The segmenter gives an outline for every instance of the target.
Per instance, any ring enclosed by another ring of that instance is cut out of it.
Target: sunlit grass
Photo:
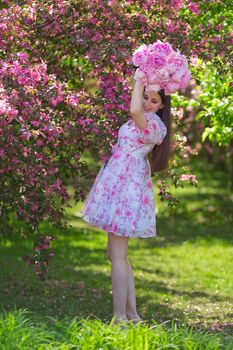
[[[192,329],[186,325],[179,325],[174,321],[169,328],[166,323],[160,324],[153,322],[153,325],[143,324],[134,325],[128,324],[124,329],[119,325],[106,324],[97,318],[93,320],[85,318],[64,319],[62,322],[52,317],[45,317],[44,322],[36,320],[26,310],[10,311],[9,313],[0,316],[0,331],[1,349],[31,349],[29,350],[38,349],[42,350],[57,349],[63,350],[76,349],[85,349],[139,350],[180,349],[193,350],[223,350],[231,349],[232,344],[224,339],[219,335]]]
[[[159,200],[155,183],[157,215],[157,237],[148,239],[129,239],[129,259],[134,269],[138,308],[139,312],[150,325],[165,323],[170,326],[174,320],[180,324],[187,324],[224,335],[225,339],[232,334],[233,325],[232,320],[233,313],[232,302],[233,277],[232,255],[233,251],[232,220],[232,200],[226,175],[210,168],[204,172],[200,167],[199,172],[200,183],[198,188],[187,186],[183,189],[171,189],[181,202],[181,206],[175,211],[169,209],[167,205]],[[12,241],[5,241],[0,248],[0,292],[1,308],[7,312],[15,309],[28,309],[38,320],[35,330],[42,325],[46,329],[47,316],[55,318],[60,322],[67,317],[67,326],[64,325],[63,332],[74,317],[90,317],[88,328],[96,318],[106,324],[110,322],[112,314],[111,274],[111,265],[106,255],[107,235],[105,231],[92,227],[82,220],[80,216],[81,203],[75,204],[71,201],[74,206],[66,208],[66,220],[72,226],[67,233],[59,232],[45,222],[40,224],[44,232],[57,235],[59,239],[51,243],[56,253],[50,269],[50,279],[44,282],[39,281],[21,259],[22,254],[31,254],[32,242],[16,238]],[[52,331],[51,345],[56,337],[56,330]],[[69,349],[67,345],[53,348]],[[209,349],[221,349],[212,344]],[[159,336],[147,334],[149,338]],[[162,335],[169,341],[168,335]],[[65,340],[61,338],[59,345]],[[176,346],[181,343],[177,340]]]

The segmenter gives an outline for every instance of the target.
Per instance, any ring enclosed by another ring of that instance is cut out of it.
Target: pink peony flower
[[[158,69],[157,74],[159,79],[164,81],[169,80],[170,74],[169,76],[169,71],[165,68],[163,68],[159,70]]]
[[[189,80],[191,77],[191,73],[188,69],[188,65],[186,57],[178,51],[180,50],[174,51],[169,43],[164,43],[158,40],[156,42],[147,46],[143,44],[136,50],[133,54],[132,60],[135,65],[139,67],[138,69],[144,73],[145,79],[145,84],[147,88],[157,91],[164,88],[166,96],[167,95],[171,94],[180,89],[184,89],[187,85]]]
[[[171,74],[175,72],[177,69],[177,68],[175,64],[176,63],[168,63],[166,67],[167,71]]]
[[[190,71],[187,71],[181,79],[180,86],[181,89],[185,89],[186,86],[188,82],[191,78],[192,76]]]
[[[159,39],[157,42],[152,45],[154,49],[155,52],[158,53],[159,53],[164,56],[168,56],[172,51],[173,50],[170,44],[168,43],[162,43]]]
[[[155,68],[159,68],[163,67],[166,63],[166,58],[162,56],[156,56],[153,58],[153,62],[151,59],[151,62]]]
[[[187,62],[185,56],[178,53],[177,55],[168,59],[168,64],[172,65],[172,64],[176,66],[177,68],[185,66]]]
[[[143,44],[134,52],[132,59],[134,65],[136,66],[140,66],[142,64],[147,62],[148,57],[147,46]]]
[[[158,84],[154,84],[146,86],[146,87],[145,91],[147,92],[151,90],[153,90],[157,92],[160,90],[160,85]]]
[[[172,76],[172,78],[173,80],[178,82],[182,80],[180,79],[185,75],[186,71],[183,67],[182,69],[176,71]]]
[[[171,81],[168,82],[165,87],[165,93],[170,94],[174,93],[175,91],[179,89],[180,86],[179,83],[176,82],[171,80]]]

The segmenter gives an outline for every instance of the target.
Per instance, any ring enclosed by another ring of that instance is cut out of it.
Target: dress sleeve
[[[118,142],[117,142],[112,146],[111,153],[114,153],[118,146]]]
[[[149,143],[160,145],[165,137],[167,133],[167,129],[165,124],[162,121],[156,114],[152,113],[145,113],[144,115],[147,121],[147,125],[145,129],[141,130],[137,127],[138,135],[139,140],[144,143],[147,144],[151,144]]]

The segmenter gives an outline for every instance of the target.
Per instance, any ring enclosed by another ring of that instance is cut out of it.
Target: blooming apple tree
[[[171,44],[174,50],[179,49],[189,60],[194,80],[196,75],[192,61],[199,57],[205,61],[220,57],[222,64],[228,64],[232,42],[232,33],[226,7],[219,1],[206,1],[198,2],[179,0],[148,1],[64,0],[47,1],[29,0],[21,1],[3,0],[0,5],[0,191],[0,225],[1,233],[10,235],[15,228],[10,224],[12,214],[20,223],[16,229],[23,237],[30,233],[40,233],[39,225],[45,218],[57,227],[66,229],[66,224],[62,222],[64,211],[63,206],[71,197],[67,191],[67,184],[73,184],[75,201],[83,200],[89,191],[80,185],[80,177],[95,176],[81,158],[83,151],[88,150],[96,161],[109,159],[112,145],[116,142],[118,128],[129,118],[129,110],[132,87],[132,79],[135,68],[132,63],[132,53],[141,44],[154,42],[158,39]],[[187,160],[194,151],[188,144],[184,135],[177,133],[172,145],[177,156],[171,162],[166,183],[158,183],[160,197],[175,205],[176,201],[167,190],[168,182],[179,185],[188,180],[195,185],[196,179],[187,165],[182,163],[183,154]],[[42,264],[35,268],[39,276],[45,275],[49,260],[44,254],[41,262],[37,252],[46,250],[52,238],[45,236],[46,244],[42,239],[37,240],[34,250],[37,257],[32,261]],[[173,126],[178,130],[179,106],[173,104]]]

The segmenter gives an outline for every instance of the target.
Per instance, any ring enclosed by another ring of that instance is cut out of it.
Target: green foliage
[[[233,91],[232,76],[230,66],[224,66],[218,58],[215,62],[204,62],[198,59],[196,65],[192,67],[192,75],[196,82],[196,84],[193,88],[193,96],[189,97],[183,96],[177,93],[172,95],[172,106],[177,109],[182,107],[185,112],[187,107],[191,107],[195,115],[195,121],[201,120],[203,125],[202,138],[202,143],[207,139],[211,142],[221,146],[226,146],[230,144],[233,139]]]
[[[216,142],[221,146],[230,144],[230,143],[233,138],[233,98],[231,82],[232,78],[230,70],[230,67],[225,67],[220,74],[216,67],[210,62],[206,63],[199,61],[196,71],[197,78],[200,84],[200,90],[196,100],[200,105],[202,109],[196,116],[196,120],[202,119],[205,128],[202,137],[202,141],[205,141],[207,137],[212,142]]]
[[[89,176],[86,165],[79,160],[84,151],[88,150],[95,160],[103,159],[111,141],[113,141],[118,126],[127,120],[128,107],[130,100],[130,80],[133,70],[130,59],[133,50],[141,43],[151,43],[157,39],[166,40],[190,58],[191,54],[207,61],[213,59],[216,68],[219,54],[224,63],[228,62],[231,45],[230,26],[232,22],[229,1],[201,1],[199,14],[193,13],[184,2],[180,11],[168,1],[159,1],[156,5],[152,2],[138,0],[133,2],[79,1],[72,0],[50,3],[38,1],[25,1],[20,2],[12,0],[0,5],[8,10],[2,12],[1,25],[1,35],[2,47],[0,55],[4,67],[12,53],[25,53],[29,55],[27,63],[23,69],[12,70],[8,80],[5,72],[3,80],[6,92],[2,99],[11,102],[19,116],[18,120],[22,121],[21,114],[43,119],[43,123],[33,126],[28,119],[23,141],[19,143],[19,127],[12,122],[17,137],[14,145],[10,131],[2,145],[6,153],[4,166],[1,170],[2,178],[8,180],[2,183],[3,203],[0,215],[2,219],[1,231],[10,232],[10,213],[16,210],[18,223],[24,220],[25,229],[19,230],[25,235],[30,224],[34,233],[41,221],[49,217],[62,228],[60,221],[63,215],[60,201],[56,202],[53,197],[60,197],[63,205],[68,196],[64,187],[69,181],[73,183],[75,198],[78,202],[88,193],[80,186],[79,175]],[[205,114],[201,117],[206,123],[203,138],[217,139],[219,144],[228,144],[231,138],[231,117],[228,122],[227,107],[224,111],[224,123],[219,101],[226,107],[233,101],[223,91],[218,89],[228,101],[222,98],[221,94],[213,98],[209,96],[212,74],[206,75],[207,70],[197,68],[196,77],[206,82],[197,100],[182,99],[181,104],[178,98],[176,108],[203,105]],[[183,176],[192,170],[187,167],[187,161],[191,164],[185,136],[178,134],[176,138],[176,155],[166,181],[171,182],[178,188],[187,179],[196,184],[195,175]],[[31,78],[25,80],[26,68],[35,74],[32,68],[42,60],[49,75],[45,78],[51,85],[35,84],[33,88]],[[172,196],[164,181],[160,190],[161,198],[168,199],[170,205],[176,207],[179,202]],[[46,125],[47,134],[54,133],[53,139],[44,137],[45,112],[48,124],[52,119],[53,125]],[[25,102],[31,106],[30,113],[25,113]],[[13,98],[13,90],[21,93],[18,98]],[[114,101],[113,108],[108,106],[108,100]],[[60,96],[62,84],[66,96]],[[76,89],[78,94],[74,94],[69,89]],[[25,87],[22,91],[21,84],[23,80]],[[11,130],[4,125],[3,130]],[[17,157],[21,160],[16,166]],[[6,119],[5,114],[2,119],[5,123]],[[40,141],[38,147],[38,153],[36,141]],[[50,206],[46,196],[50,197]],[[217,70],[213,76],[218,76]],[[12,118],[8,119],[10,126]],[[32,177],[34,182],[28,182]],[[30,159],[26,152],[30,152]],[[16,80],[17,73],[20,78]]]
[[[152,325],[164,323],[168,324],[173,320],[183,324],[227,334],[232,328],[232,317],[229,311],[232,307],[233,270],[232,261],[233,248],[232,243],[232,196],[228,191],[226,175],[205,164],[200,165],[198,160],[196,167],[196,172],[200,178],[200,187],[190,186],[172,189],[182,204],[175,213],[164,202],[160,202],[157,194],[156,198],[157,216],[157,237],[150,239],[133,239],[129,241],[129,258],[134,270],[138,312]],[[32,274],[20,257],[25,251],[30,254],[32,241],[19,239],[7,240],[0,246],[0,309],[8,312],[25,307],[44,322],[46,317],[57,318],[57,322],[51,321],[54,326],[48,334],[53,337],[50,345],[56,347],[52,341],[61,342],[68,341],[64,333],[71,329],[74,338],[86,339],[87,343],[93,345],[87,334],[96,336],[96,328],[100,328],[98,338],[107,336],[102,323],[89,322],[85,325],[86,316],[98,318],[105,323],[109,322],[112,314],[111,293],[111,265],[106,255],[107,241],[106,232],[90,226],[80,218],[81,202],[71,207],[66,208],[66,219],[71,226],[66,233],[57,231],[47,222],[42,223],[42,229],[50,234],[56,234],[59,239],[52,242],[52,248],[56,251],[49,279],[42,282]],[[177,346],[181,340],[179,333],[171,332],[169,337],[164,329],[164,337],[166,341]],[[71,320],[78,315],[83,321],[83,326],[75,322],[72,329]],[[160,339],[161,334],[150,332],[147,339]],[[22,339],[22,332],[16,333],[11,336],[12,341]],[[39,331],[39,322],[29,329]],[[69,328],[61,321],[68,317]],[[49,339],[45,333],[37,340]],[[117,337],[116,333],[110,333],[110,344],[112,337]],[[25,330],[25,335],[37,339],[31,335]],[[186,335],[182,340],[189,341]],[[43,328],[49,329],[49,324]],[[202,339],[205,345],[204,334]]]
[[[55,350],[105,350],[159,350],[166,349],[207,350],[224,350],[231,349],[233,345],[231,340],[227,345],[220,335],[215,334],[191,328],[187,325],[179,325],[173,321],[170,327],[165,324],[159,324],[155,321],[153,326],[139,324],[135,326],[131,324],[127,325],[123,331],[119,325],[105,324],[98,319],[92,320],[85,318],[76,317],[71,320],[66,319],[62,322],[54,318],[47,318],[45,321],[35,322],[29,312],[25,309],[16,310],[0,315],[0,341],[2,350],[13,350],[17,349],[26,350]]]

